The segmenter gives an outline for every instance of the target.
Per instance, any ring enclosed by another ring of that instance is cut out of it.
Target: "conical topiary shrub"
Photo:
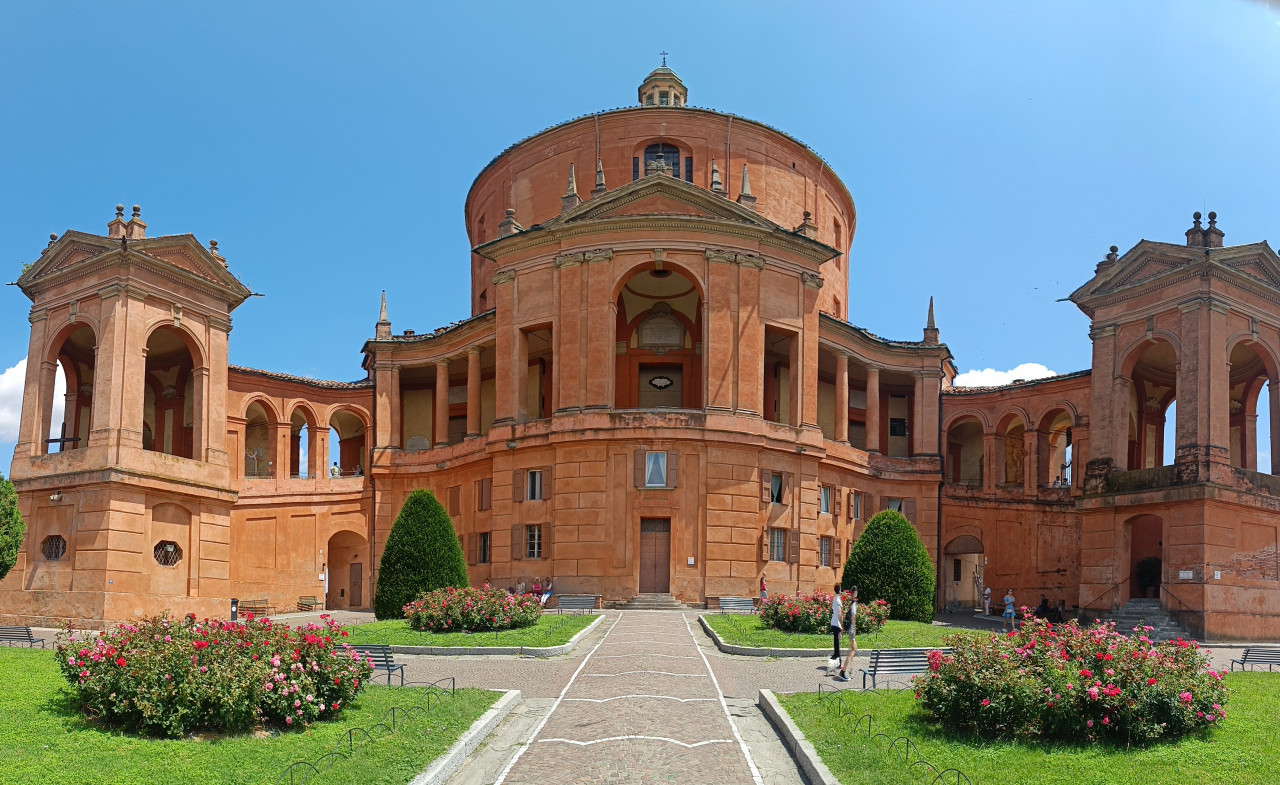
[[[16,563],[18,553],[21,549],[26,532],[25,522],[18,508],[18,501],[14,486],[0,474],[0,579],[4,578]]]
[[[404,618],[403,607],[423,592],[446,587],[464,588],[469,585],[465,558],[450,517],[431,491],[420,489],[412,492],[404,504],[387,539],[380,562],[374,600],[375,617],[380,620]]]
[[[858,585],[860,601],[868,602],[881,598],[890,604],[890,619],[931,622],[934,616],[933,602],[935,587],[934,566],[913,525],[900,512],[885,510],[873,516],[852,546],[843,570],[842,585],[845,590]]]

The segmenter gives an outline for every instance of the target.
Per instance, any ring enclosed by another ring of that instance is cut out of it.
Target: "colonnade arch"
[[[189,333],[182,329],[166,324],[151,330],[146,343],[143,383],[142,418],[142,445],[143,449],[186,458],[202,458],[204,437],[203,426],[207,377],[208,373],[199,345]]]
[[[93,396],[96,370],[97,338],[95,331],[90,325],[78,322],[65,325],[51,343],[52,350],[42,372],[42,421],[48,425],[46,433],[38,434],[40,453],[62,452],[86,447],[92,425],[94,402]]]
[[[1115,419],[1127,433],[1123,467],[1131,470],[1159,467],[1170,463],[1178,445],[1195,443],[1195,422],[1179,422],[1176,416],[1178,350],[1174,343],[1162,337],[1153,337],[1139,344],[1128,353],[1124,362],[1114,405],[1122,416]],[[1175,438],[1175,445],[1166,444],[1171,435]],[[1176,423],[1176,428],[1167,428],[1170,421]]]
[[[668,408],[699,409],[703,407],[702,386],[705,353],[702,346],[704,293],[696,278],[680,267],[653,263],[632,269],[620,279],[615,292],[616,315],[615,341],[619,349],[615,362],[615,407],[622,409],[645,409]]]
[[[1268,434],[1275,429],[1272,387],[1278,379],[1276,361],[1264,345],[1247,339],[1241,339],[1231,345],[1228,355],[1228,387],[1227,406],[1228,434],[1231,465],[1248,470],[1258,471],[1260,454],[1270,455],[1271,447],[1259,440],[1258,419],[1263,414]],[[1266,467],[1271,472],[1274,462]]]

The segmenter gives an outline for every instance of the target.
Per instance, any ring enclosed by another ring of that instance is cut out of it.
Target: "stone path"
[[[578,666],[546,716],[537,724],[530,738],[495,780],[495,784],[700,782],[709,785],[765,785],[761,775],[723,697],[711,667],[683,613],[629,611],[620,614]]]

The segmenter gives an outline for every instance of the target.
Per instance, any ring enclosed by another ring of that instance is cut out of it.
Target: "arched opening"
[[[1269,401],[1259,405],[1269,380],[1269,374],[1264,360],[1249,342],[1241,342],[1234,346],[1229,357],[1229,440],[1231,465],[1241,468],[1255,471],[1259,470],[1259,453],[1264,451],[1269,459],[1269,444],[1260,448],[1258,425],[1260,409],[1265,409],[1269,415]],[[1269,426],[1266,431],[1269,440]]]
[[[1128,444],[1125,458],[1128,469],[1154,468],[1172,463],[1172,458],[1176,454],[1176,417],[1169,416],[1177,396],[1176,383],[1177,356],[1174,347],[1166,341],[1152,340],[1139,347],[1131,358],[1131,370],[1127,376],[1129,380],[1128,400],[1120,403],[1127,406]],[[1172,449],[1167,449],[1167,433],[1175,436]],[[1174,427],[1166,429],[1167,423],[1173,423]]]
[[[1010,485],[1019,485],[1024,483],[1026,450],[1024,439],[1027,426],[1020,415],[1009,415],[1002,422],[998,430],[996,463],[1000,482]]]
[[[329,468],[330,476],[360,476],[364,474],[365,426],[361,419],[350,411],[338,410],[331,415],[329,425],[329,453],[331,464]]]
[[[976,537],[968,534],[955,537],[944,547],[944,602],[956,608],[972,608],[976,610],[982,608],[983,572],[985,565],[984,550],[981,541]]]
[[[984,474],[984,454],[983,437],[984,433],[982,423],[975,417],[970,416],[961,418],[952,424],[947,434],[947,483],[954,485],[960,485],[977,488],[982,486]]]
[[[53,355],[56,365],[52,388],[45,399],[47,406],[44,419],[49,425],[44,452],[54,453],[87,447],[92,418],[96,350],[96,334],[88,325],[66,328],[70,331],[61,341]]]
[[[266,478],[273,477],[276,462],[274,432],[275,421],[273,416],[261,402],[255,401],[248,406],[246,410],[244,469],[245,478]]]
[[[313,449],[312,440],[314,429],[311,415],[300,407],[294,409],[290,419],[290,478],[306,478],[315,476],[316,468],[312,459],[315,453]]]
[[[1070,487],[1072,472],[1072,438],[1073,416],[1067,409],[1054,409],[1043,416],[1040,421],[1038,441],[1038,456],[1039,460],[1037,484],[1053,488]]]
[[[150,334],[146,345],[143,404],[143,449],[185,458],[193,458],[196,438],[195,427],[197,401],[194,371],[199,367],[184,333],[174,327],[162,326]]]
[[[1163,521],[1158,515],[1144,514],[1130,519],[1127,523],[1128,535],[1128,559],[1126,565],[1128,572],[1127,590],[1130,597],[1157,597],[1160,584],[1163,564]]]
[[[369,576],[369,548],[366,538],[353,531],[340,531],[331,536],[326,549],[325,576],[326,608],[330,610],[339,609],[360,609],[370,607]]]
[[[616,355],[615,407],[627,409],[702,408],[702,298],[697,286],[682,271],[646,269],[635,272],[622,286],[617,301],[616,343],[623,350]]]

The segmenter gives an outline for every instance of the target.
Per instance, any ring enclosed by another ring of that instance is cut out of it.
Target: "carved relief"
[[[637,328],[638,348],[660,355],[670,351],[684,348],[684,325],[673,315],[670,305],[664,302],[659,302],[653,306],[649,314]]]

